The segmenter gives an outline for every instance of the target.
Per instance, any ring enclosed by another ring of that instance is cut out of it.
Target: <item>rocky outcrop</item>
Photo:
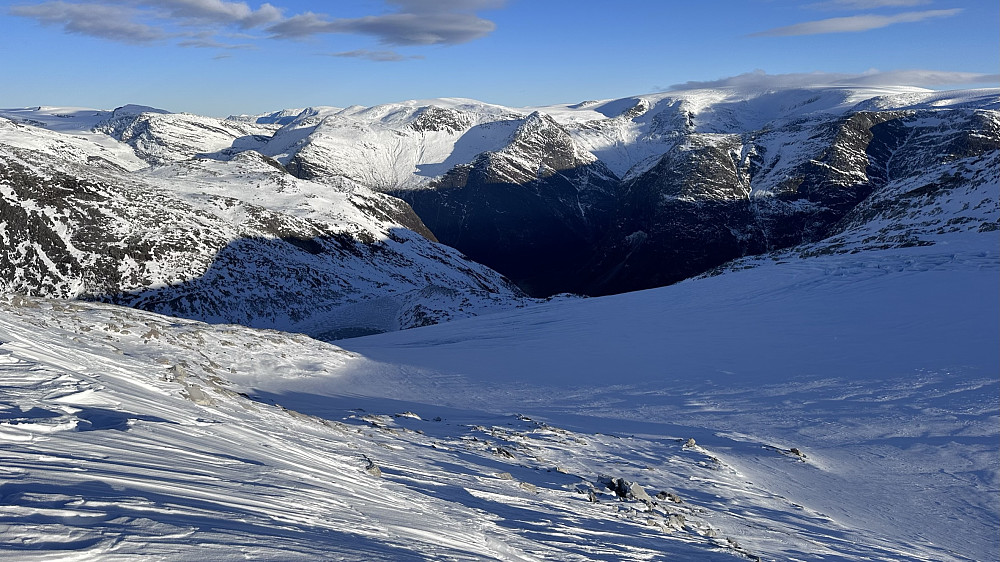
[[[470,163],[457,166],[425,188],[392,192],[410,204],[439,240],[458,249],[474,260],[502,272],[530,294],[542,297],[569,289],[564,283],[588,261],[592,247],[608,227],[615,201],[618,178],[592,155],[579,147],[565,129],[549,117],[536,112],[525,118],[503,149],[480,154]]]
[[[630,291],[669,284],[703,272],[734,259],[818,241],[840,232],[857,230],[893,214],[902,219],[902,200],[896,192],[906,184],[908,194],[967,188],[989,182],[990,169],[996,170],[1000,144],[994,111],[953,109],[949,110],[863,111],[824,120],[813,120],[743,135],[688,135],[647,171],[624,182],[612,227],[596,249],[584,292],[595,295]],[[886,227],[882,247],[911,243],[888,230],[923,228],[910,222],[908,226]],[[985,215],[982,210],[966,210],[977,227]],[[806,136],[809,142],[788,145],[780,139]],[[910,198],[908,208],[927,203]]]
[[[364,188],[346,194],[290,177],[274,160],[245,152],[231,161],[191,160],[164,167],[129,172],[110,163],[101,166],[78,154],[73,161],[32,147],[46,145],[37,139],[62,135],[21,125],[0,139],[0,292],[39,296],[105,301],[198,320],[304,332],[327,339],[425,325],[525,303],[520,291],[496,272],[464,259],[455,250],[433,242],[433,236],[405,202]]]

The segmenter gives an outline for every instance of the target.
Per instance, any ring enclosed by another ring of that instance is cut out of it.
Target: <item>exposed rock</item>
[[[365,472],[372,476],[376,478],[380,478],[382,474],[380,467],[372,460],[366,456],[364,458],[365,462],[365,466],[364,468]]]

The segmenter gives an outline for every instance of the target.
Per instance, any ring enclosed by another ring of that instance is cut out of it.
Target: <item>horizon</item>
[[[917,90],[929,92],[958,92],[984,90],[996,90],[1000,95],[1000,86],[942,87],[912,86],[896,83],[859,84],[855,83],[843,84],[794,84],[782,83],[781,76],[763,75],[766,80],[775,79],[772,83],[757,83],[751,86],[729,83],[745,77],[762,77],[758,74],[750,73],[744,75],[723,78],[716,81],[705,82],[705,85],[696,87],[680,87],[652,92],[636,93],[615,98],[565,100],[561,102],[539,105],[508,106],[481,99],[450,97],[415,99],[402,99],[367,105],[355,104],[348,106],[325,105],[277,107],[254,113],[232,113],[212,115],[187,111],[175,111],[171,108],[132,102],[115,106],[86,106],[63,104],[41,104],[13,107],[0,107],[0,111],[47,111],[56,110],[113,111],[130,106],[173,114],[187,114],[221,119],[267,115],[284,111],[304,111],[310,109],[325,109],[344,110],[353,107],[366,109],[386,105],[423,104],[432,104],[436,101],[459,100],[498,106],[518,110],[542,110],[548,107],[558,107],[580,103],[597,104],[623,99],[672,94],[680,95],[690,91],[714,89],[718,90],[727,89],[748,91],[778,91],[800,89],[849,89],[866,90],[897,89],[902,90],[911,88]],[[717,81],[725,84],[714,85]]]
[[[635,0],[612,11],[595,1],[530,3],[519,0],[353,0],[337,3],[336,10],[314,0],[251,3],[216,0],[80,0],[74,1],[0,1],[0,17],[5,29],[0,51],[7,53],[8,74],[19,78],[0,83],[0,107],[70,106],[108,109],[136,103],[173,111],[220,117],[316,106],[370,106],[419,99],[466,98],[509,107],[533,107],[652,94],[703,84],[725,85],[742,80],[776,84],[778,89],[808,85],[903,85],[939,90],[1000,86],[996,54],[1000,48],[995,26],[1000,10],[995,2],[958,7],[943,0],[828,0],[805,4],[781,0],[715,3],[711,6],[678,6],[650,0]]]

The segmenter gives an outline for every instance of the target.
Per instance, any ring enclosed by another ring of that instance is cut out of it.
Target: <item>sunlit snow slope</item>
[[[998,257],[996,234],[955,235],[932,246],[795,259],[628,295],[542,305],[519,311],[342,342],[344,350],[297,336],[199,324],[106,306],[12,297],[0,310],[0,506],[0,550],[18,558],[68,556],[126,559],[142,553],[170,559],[313,559],[620,559],[985,560],[997,552],[998,486]]]

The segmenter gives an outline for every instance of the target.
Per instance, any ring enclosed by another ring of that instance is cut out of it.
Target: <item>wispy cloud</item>
[[[731,87],[745,89],[779,89],[834,86],[908,86],[927,87],[978,84],[987,85],[997,85],[1000,81],[1000,74],[989,74],[962,72],[913,69],[886,71],[871,70],[860,74],[818,72],[806,73],[768,74],[762,70],[709,81],[691,81],[670,86],[665,90],[711,89]]]
[[[854,16],[840,17],[804,22],[751,34],[751,36],[794,36],[867,31],[901,23],[911,23],[930,19],[955,16],[963,11],[960,7],[955,9],[932,10],[913,12],[908,12],[892,15],[863,14]]]
[[[133,10],[119,6],[90,3],[79,4],[60,1],[51,1],[33,5],[12,6],[9,11],[12,15],[34,19],[45,25],[62,26],[65,32],[90,36],[108,40],[132,44],[151,43],[165,38],[170,35],[160,28],[132,20],[136,15]]]
[[[828,9],[868,10],[891,7],[910,7],[930,4],[933,0],[829,0],[827,1],[809,5],[813,8]]]
[[[138,4],[161,10],[167,17],[196,24],[205,24],[216,23],[226,25],[236,25],[242,28],[247,29],[275,22],[282,19],[282,11],[268,3],[263,4],[255,11],[244,2],[234,2],[219,0],[135,0]]]
[[[178,46],[190,48],[202,48],[226,50],[250,50],[258,48],[255,45],[246,43],[242,44],[230,44],[221,42],[209,37],[192,37],[194,38],[184,40],[177,42]]]
[[[404,55],[391,50],[373,50],[360,49],[350,51],[324,54],[327,56],[345,58],[357,58],[377,62],[395,62],[407,60],[423,59],[423,56],[415,55]]]
[[[245,45],[230,45],[218,40],[203,37],[222,34],[225,30],[264,33],[272,39],[301,39],[323,34],[358,34],[372,37],[382,44],[404,46],[451,45],[469,42],[490,34],[496,27],[494,23],[477,15],[478,11],[502,8],[507,0],[383,0],[394,12],[354,18],[340,18],[309,12],[286,16],[286,9],[265,2],[255,9],[245,2],[218,0],[78,0],[74,2],[49,0],[13,6],[8,11],[11,15],[33,19],[45,25],[61,27],[65,32],[132,44],[140,44],[172,39],[181,47],[214,47],[224,49],[245,48]],[[356,50],[354,56],[379,61],[389,60],[389,51],[372,51]],[[200,35],[190,40],[192,30]]]
[[[275,37],[297,39],[328,33],[353,33],[373,36],[381,43],[391,45],[407,45],[460,44],[484,37],[495,30],[495,24],[474,14],[479,10],[502,6],[503,2],[495,0],[445,0],[441,1],[417,0],[392,0],[386,3],[398,6],[399,10],[395,13],[357,18],[332,18],[327,15],[308,12],[284,20],[268,27],[267,31]]]

